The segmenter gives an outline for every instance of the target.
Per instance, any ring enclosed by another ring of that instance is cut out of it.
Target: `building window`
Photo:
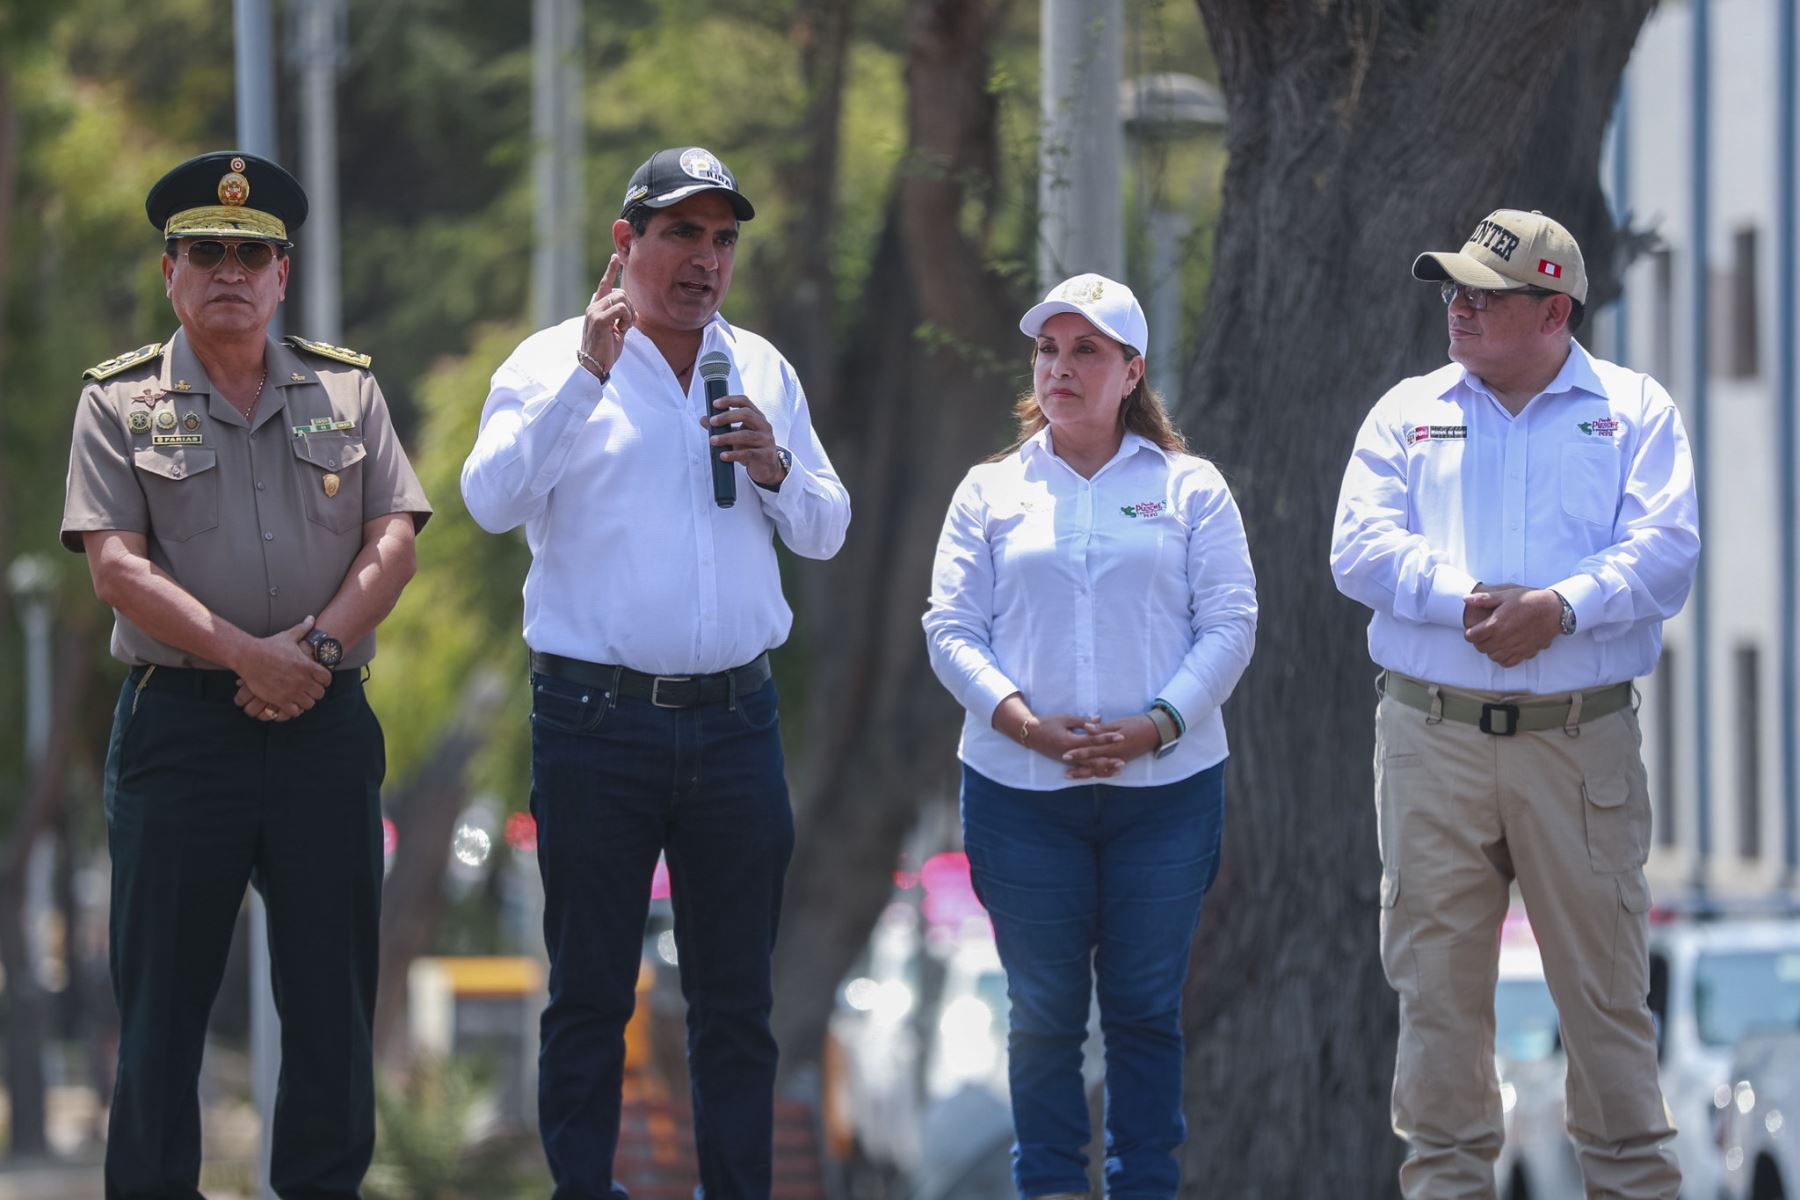
[[[1730,317],[1728,374],[1733,378],[1743,379],[1756,378],[1758,370],[1759,315],[1757,301],[1757,234],[1754,227],[1742,227],[1735,231],[1733,238],[1733,257],[1729,309]]]
[[[1677,743],[1677,726],[1676,651],[1665,643],[1654,677],[1657,730],[1656,746],[1657,790],[1655,798],[1655,837],[1657,845],[1667,848],[1676,845]],[[1667,352],[1659,346],[1658,354]]]
[[[1751,644],[1737,647],[1734,656],[1735,724],[1737,795],[1737,850],[1740,858],[1751,859],[1758,857],[1761,849],[1760,828],[1761,802],[1760,669],[1758,649]]]

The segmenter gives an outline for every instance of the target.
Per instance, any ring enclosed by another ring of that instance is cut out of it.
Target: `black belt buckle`
[[[652,680],[650,701],[654,706],[664,708],[683,708],[693,706],[697,701],[698,686],[695,677],[689,676],[678,677],[656,676]],[[684,697],[676,700],[665,700],[661,698],[661,689],[665,685],[688,685],[685,695],[677,689],[677,694]]]
[[[1515,735],[1518,728],[1520,712],[1519,706],[1515,704],[1505,704],[1483,703],[1479,725],[1481,732],[1496,736],[1510,737]],[[1497,712],[1505,717],[1505,728],[1494,728],[1493,717]]]

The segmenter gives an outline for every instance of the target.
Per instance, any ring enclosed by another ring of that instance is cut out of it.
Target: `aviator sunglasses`
[[[275,257],[275,247],[266,241],[243,241],[229,244],[219,240],[208,239],[191,242],[185,252],[188,261],[197,270],[207,272],[215,271],[223,262],[228,252],[232,253],[239,265],[248,273],[259,273],[267,268]]]

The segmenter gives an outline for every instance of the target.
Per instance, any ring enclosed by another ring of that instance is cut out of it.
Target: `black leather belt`
[[[133,666],[127,674],[135,692],[154,692],[176,694],[207,701],[230,702],[234,700],[238,689],[237,676],[233,671],[153,666]],[[364,667],[334,671],[326,690],[325,699],[360,691],[363,685]]]
[[[532,650],[529,661],[532,672],[585,686],[617,691],[618,696],[647,700],[661,708],[683,708],[732,702],[738,696],[759,690],[773,676],[767,652],[746,664],[720,673],[682,676],[651,675],[621,666],[600,664]]]

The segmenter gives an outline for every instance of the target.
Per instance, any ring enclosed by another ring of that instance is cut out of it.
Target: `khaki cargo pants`
[[[1502,1111],[1493,1057],[1499,933],[1516,878],[1538,941],[1568,1060],[1566,1114],[1589,1197],[1674,1199],[1681,1179],[1671,1146],[1674,1130],[1659,1087],[1654,1029],[1648,1006],[1647,885],[1642,869],[1649,847],[1650,809],[1636,714],[1627,709],[1581,724],[1575,737],[1559,729],[1495,737],[1473,725],[1441,720],[1384,696],[1378,705],[1375,769],[1381,859],[1381,948],[1386,976],[1399,997],[1400,1028],[1392,1103],[1393,1127],[1412,1147],[1399,1178],[1407,1200],[1495,1196],[1494,1163],[1503,1139]]]

